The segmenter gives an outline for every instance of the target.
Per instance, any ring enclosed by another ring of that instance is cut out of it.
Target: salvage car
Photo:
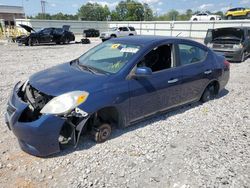
[[[129,27],[125,26],[121,26],[123,27],[115,27],[111,28],[107,31],[106,32],[102,32],[100,35],[100,40],[101,38],[103,42],[112,38],[128,36],[132,36],[137,35],[137,33],[134,27],[130,26]]]
[[[237,8],[233,8],[228,10],[225,15],[228,20],[230,20],[236,18],[245,18],[250,19],[250,9],[248,9],[243,7],[239,7]]]
[[[31,27],[26,25],[20,24],[18,24],[30,34],[28,35],[22,35],[16,38],[16,42],[22,45],[31,46],[40,44],[45,43],[52,43],[61,44],[59,43],[67,44],[75,40],[75,37],[73,33],[68,30],[69,28],[69,26],[65,26],[62,28],[57,28],[51,27],[42,29],[38,31],[36,31]]]
[[[109,138],[114,127],[127,127],[145,119],[183,105],[198,101],[205,102],[213,98],[221,92],[229,80],[229,64],[223,56],[218,55],[204,45],[194,41],[174,37],[148,36],[137,36],[112,39],[96,46],[78,58],[66,63],[44,70],[33,75],[26,81],[15,85],[7,104],[6,123],[16,136],[22,149],[30,154],[38,156],[46,156],[58,152],[66,144],[72,144],[76,147],[82,133],[90,133],[96,142],[104,142]]]
[[[85,36],[86,37],[99,37],[100,35],[100,31],[92,28],[89,29],[85,30],[84,29],[83,33]]]
[[[193,21],[208,21],[221,20],[221,16],[217,15],[210,14],[206,12],[202,12],[197,14],[196,14],[192,16],[190,20]]]
[[[216,52],[222,53],[226,58],[229,61],[243,62],[250,54],[250,27],[228,27],[226,28],[208,29],[204,42],[208,47],[212,49]]]

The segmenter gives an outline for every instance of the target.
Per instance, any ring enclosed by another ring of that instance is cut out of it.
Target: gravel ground
[[[29,75],[38,71],[67,61],[77,57],[85,51],[98,43],[97,41],[87,45],[77,44],[54,46],[19,47],[15,44],[0,45],[1,60],[0,73],[0,151],[0,187],[151,187],[242,187],[250,187],[250,114],[249,110],[250,100],[250,59],[240,64],[231,64],[231,78],[226,88],[217,99],[204,104],[196,103],[146,121],[122,130],[115,130],[112,139],[102,144],[97,144],[87,137],[81,139],[80,146],[75,150],[71,148],[48,158],[38,158],[27,154],[21,151],[14,135],[6,127],[4,121],[5,106],[7,101],[8,95],[16,82],[20,80],[26,80]]]

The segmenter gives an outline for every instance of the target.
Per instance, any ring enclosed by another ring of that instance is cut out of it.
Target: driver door
[[[140,78],[133,77],[128,80],[129,84],[130,100],[130,123],[135,122],[145,117],[149,116],[177,105],[182,102],[180,96],[181,90],[181,71],[175,67],[174,49],[172,44],[167,44],[165,45],[159,46],[151,50],[136,66],[132,71],[132,73],[139,67],[147,67],[151,68],[153,72],[151,76]]]

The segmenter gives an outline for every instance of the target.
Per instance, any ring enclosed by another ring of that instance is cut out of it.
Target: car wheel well
[[[120,121],[121,117],[120,116],[119,110],[118,112],[117,108],[113,107],[105,107],[103,108],[102,108],[93,114],[91,115],[93,116],[97,116],[98,119],[103,123],[108,123],[112,125],[119,126],[121,122]]]
[[[111,37],[118,37],[114,34],[111,34]]]
[[[129,36],[133,36],[135,34],[131,33],[130,32]]]

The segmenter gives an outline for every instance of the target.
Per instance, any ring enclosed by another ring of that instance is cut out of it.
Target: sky
[[[225,12],[227,9],[235,7],[250,7],[250,0],[139,0],[137,1],[148,3],[155,13],[159,15],[163,14],[172,9],[178,10],[180,12],[184,12],[188,9],[203,11],[209,11],[214,12],[221,11]],[[119,1],[113,0],[46,0],[46,13],[54,14],[60,12],[71,14],[76,14],[80,6],[88,2],[96,2],[103,5],[108,5],[111,10],[115,8]],[[40,0],[0,0],[0,5],[9,5],[24,6],[24,9],[27,16],[35,15],[41,11],[41,5]]]

